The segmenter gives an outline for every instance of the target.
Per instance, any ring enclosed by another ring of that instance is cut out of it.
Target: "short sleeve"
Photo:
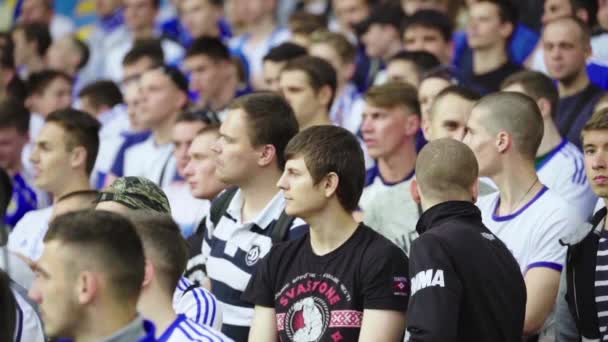
[[[361,271],[363,279],[362,292],[363,290],[363,303],[364,309],[385,310],[390,310],[406,312],[409,298],[408,260],[404,252],[395,245],[390,245],[385,248],[373,250],[363,257],[364,263]]]
[[[574,221],[562,214],[559,218],[544,221],[542,227],[545,229],[538,229],[534,237],[536,242],[532,247],[528,264],[526,267],[526,273],[530,268],[541,267],[549,268],[561,272],[565,261],[567,248],[560,244],[559,240],[568,235],[577,225]],[[550,216],[555,218],[555,215]]]
[[[271,264],[276,253],[273,253],[276,247],[273,248],[261,261],[256,271],[252,276],[246,288],[241,297],[241,299],[252,304],[265,307],[274,308],[275,304],[274,297],[274,288],[272,278],[271,269],[277,269],[272,267]]]

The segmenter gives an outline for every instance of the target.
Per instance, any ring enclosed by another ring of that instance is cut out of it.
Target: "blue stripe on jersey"
[[[178,289],[182,291],[184,291],[186,290],[188,286],[185,281],[183,277],[181,277],[178,283]]]
[[[223,282],[211,278],[211,288],[213,289],[213,293],[217,299],[226,304],[243,307],[250,308],[254,307],[251,303],[241,300],[242,291],[236,290],[231,287]]]
[[[185,320],[184,323],[191,329],[202,336],[210,335],[219,341],[224,341],[225,339],[212,329],[207,327],[208,326],[200,325],[196,325],[192,322],[188,320]]]
[[[540,267],[548,268],[561,272],[564,266],[553,262],[536,262],[528,265],[526,272],[531,269],[533,268]]]
[[[193,291],[193,294],[195,299],[197,303],[197,309],[196,318],[196,322],[200,322],[201,310],[201,302],[198,293],[195,291]],[[204,321],[206,324],[207,320],[207,309],[205,312],[205,317]],[[205,297],[205,307],[208,308],[208,302]]]

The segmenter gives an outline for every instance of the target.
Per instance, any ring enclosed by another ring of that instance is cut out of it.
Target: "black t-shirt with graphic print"
[[[364,309],[387,310],[406,312],[409,296],[408,259],[400,248],[367,226],[360,224],[354,233],[342,246],[323,256],[316,255],[312,250],[309,235],[297,240],[273,246],[272,250],[263,260],[243,295],[243,299],[260,306],[275,308],[278,333],[281,341],[355,341],[359,335]]]

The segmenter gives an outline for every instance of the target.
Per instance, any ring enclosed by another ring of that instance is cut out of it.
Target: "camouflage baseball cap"
[[[96,201],[97,203],[107,201],[114,201],[126,206],[131,209],[138,210],[149,210],[165,214],[171,214],[169,202],[163,190],[154,183],[146,178],[142,177],[131,177],[122,177],[117,179],[107,188],[100,193]]]

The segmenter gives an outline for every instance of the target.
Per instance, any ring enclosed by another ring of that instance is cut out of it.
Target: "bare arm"
[[[387,310],[377,310],[365,309],[363,313],[363,318],[360,332],[359,341],[363,342],[372,341],[402,341],[405,331],[406,317],[405,313]]]
[[[560,272],[550,268],[544,267],[536,267],[528,270],[524,276],[527,292],[527,298],[524,328],[524,335],[527,336],[535,334],[539,332],[554,307],[559,286],[560,276]]]
[[[250,341],[263,342],[273,342],[278,341],[278,337],[276,323],[275,309],[256,305],[255,307],[254,316],[248,340]]]

